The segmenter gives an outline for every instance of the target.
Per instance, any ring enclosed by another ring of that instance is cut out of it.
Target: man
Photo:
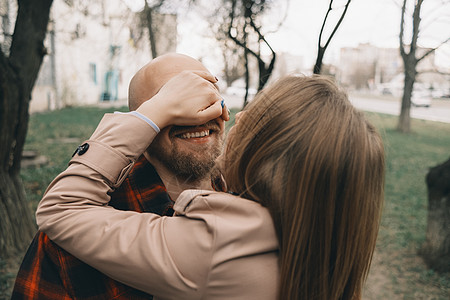
[[[229,119],[224,107],[223,117],[199,126],[171,126],[162,129],[147,151],[136,163],[126,179],[112,195],[110,205],[118,209],[157,213],[161,215],[173,215],[172,203],[184,189],[192,188],[211,189],[211,173],[215,159],[221,152],[224,135],[224,119]],[[44,233],[38,232],[25,256],[16,279],[12,299],[152,299],[152,296],[115,281],[80,261],[50,241]],[[185,70],[208,71],[201,63],[190,57],[179,54],[167,54],[153,60],[136,73],[130,83],[129,92],[129,111],[134,111],[144,102],[154,96],[169,79]],[[83,151],[82,145],[76,151]]]

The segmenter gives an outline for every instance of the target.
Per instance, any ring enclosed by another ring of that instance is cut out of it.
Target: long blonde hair
[[[373,126],[349,102],[345,93],[340,90],[332,80],[321,76],[290,76],[280,80],[257,95],[241,118],[233,137],[226,145],[224,177],[230,190],[261,203],[269,209],[273,219],[280,245],[280,282],[279,299],[359,299],[370,265],[378,231],[383,201],[384,187],[384,151],[381,138]]]

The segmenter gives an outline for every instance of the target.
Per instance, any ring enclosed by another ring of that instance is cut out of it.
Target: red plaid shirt
[[[152,299],[152,296],[113,280],[95,269],[84,263],[56,245],[43,232],[38,232],[35,237],[26,254],[18,273],[11,299]],[[119,188],[111,194],[110,205],[117,209],[156,213],[160,215],[173,215],[173,204],[160,178],[151,164],[142,156],[136,163],[127,178]]]

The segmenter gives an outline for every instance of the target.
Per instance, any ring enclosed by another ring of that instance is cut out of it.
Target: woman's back
[[[225,180],[232,191],[260,203],[270,211],[280,245],[280,290],[279,299],[313,299],[317,300],[358,299],[361,295],[363,283],[368,272],[377,236],[383,201],[384,167],[384,151],[381,138],[373,126],[368,122],[363,114],[354,108],[343,91],[330,79],[323,76],[287,76],[260,92],[241,115],[237,124],[229,136],[222,164]]]

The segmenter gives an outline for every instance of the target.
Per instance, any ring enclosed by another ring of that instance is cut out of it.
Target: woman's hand
[[[218,80],[208,72],[196,71],[183,71],[167,82],[155,96],[141,105],[137,110],[150,119],[161,128],[171,125],[199,125],[216,118],[222,116],[222,118],[227,119],[228,115],[225,108],[221,105],[222,98],[214,84]]]

